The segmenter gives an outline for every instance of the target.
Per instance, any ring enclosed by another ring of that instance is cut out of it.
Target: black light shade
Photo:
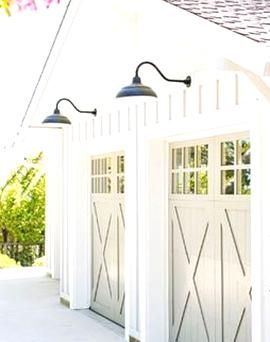
[[[54,112],[54,114],[48,116],[43,120],[42,124],[71,124],[70,120],[65,116],[61,115],[60,113]]]
[[[48,116],[43,120],[42,124],[60,124],[58,125],[67,124],[71,124],[71,121],[65,116],[60,114],[60,111],[58,107],[60,103],[60,102],[65,101],[69,102],[73,107],[76,111],[80,113],[91,114],[95,116],[97,115],[97,110],[95,109],[91,111],[86,111],[78,109],[70,99],[66,98],[61,98],[56,102],[56,106],[53,114]]]
[[[166,77],[153,62],[145,61],[138,65],[135,72],[135,76],[132,81],[131,85],[124,87],[118,92],[116,96],[117,98],[133,96],[146,96],[157,97],[157,94],[149,87],[142,84],[139,75],[139,70],[142,66],[146,64],[150,65],[156,69],[156,70],[165,81],[172,82],[183,83],[188,87],[190,87],[191,83],[191,77],[187,75],[186,79],[171,79]]]
[[[118,93],[116,96],[118,98],[132,96],[148,96],[157,97],[156,93],[149,87],[144,85],[141,83],[141,79],[138,76],[133,78],[132,82],[133,83],[128,86],[123,87]]]

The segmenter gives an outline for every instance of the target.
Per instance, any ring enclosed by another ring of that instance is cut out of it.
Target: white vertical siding
[[[192,77],[192,84],[190,88],[186,88],[181,85],[176,87],[169,93],[161,93],[158,101],[152,98],[143,100],[130,99],[130,103],[119,100],[120,104],[115,103],[113,109],[108,113],[103,113],[99,112],[96,118],[91,117],[75,118],[71,129],[71,140],[88,146],[86,147],[93,152],[103,148],[95,146],[100,142],[103,146],[109,146],[109,141],[114,141],[116,139],[124,144],[125,139],[128,139],[129,134],[135,127],[134,116],[132,113],[137,107],[142,117],[142,130],[145,130],[146,135],[168,136],[181,133],[181,127],[185,126],[189,119],[205,121],[205,126],[211,126],[209,121],[214,120],[222,126],[224,122],[240,122],[240,117],[246,118],[249,114],[244,112],[254,101],[255,96],[254,93],[255,89],[250,85],[245,76],[240,73],[232,72],[220,72],[212,75],[205,72],[197,72]],[[230,121],[225,118],[231,116]]]
[[[62,130],[54,129],[48,132],[51,144],[47,145],[46,154],[45,152],[46,160],[46,229],[46,252],[47,266],[52,278],[57,279],[61,278],[60,271],[60,263],[61,229],[63,225],[62,206],[62,181],[61,183],[63,169],[62,148]]]
[[[70,290],[69,273],[70,275],[69,266],[70,259],[69,254],[69,244],[70,240],[69,227],[69,207],[70,190],[69,186],[70,182],[69,172],[70,168],[70,147],[71,143],[70,138],[70,131],[63,131],[63,167],[62,182],[62,186],[63,216],[63,220],[61,242],[61,266],[60,289],[60,297],[70,302]]]
[[[270,274],[269,269],[270,251],[269,246],[270,242],[269,225],[270,221],[269,212],[269,195],[270,187],[268,173],[270,164],[269,157],[269,135],[268,130],[269,114],[268,105],[265,103],[260,103],[253,118],[251,130],[252,152],[252,186],[253,192],[251,198],[251,219],[252,261],[251,265],[252,271],[252,285],[253,283],[252,295],[253,299],[252,304],[252,310],[253,314],[257,318],[253,320],[252,331],[252,341],[260,341],[267,342],[270,338],[270,334],[268,326],[268,318],[270,314],[270,295],[269,291],[270,285]]]
[[[87,307],[90,300],[90,216],[89,193],[90,167],[87,160],[93,155],[124,150],[126,163],[126,293],[126,338],[130,335],[139,338],[144,342],[166,336],[166,323],[163,319],[166,313],[158,310],[152,318],[148,308],[153,307],[154,297],[150,297],[148,279],[152,285],[157,275],[156,268],[149,272],[148,265],[156,257],[164,271],[166,264],[165,255],[159,255],[158,247],[162,244],[162,225],[167,223],[160,210],[155,217],[156,210],[162,208],[162,194],[165,190],[166,183],[158,189],[160,178],[165,177],[166,170],[159,169],[155,172],[155,162],[158,153],[162,153],[167,141],[193,139],[252,129],[253,133],[256,165],[254,173],[256,191],[253,197],[253,262],[255,287],[253,303],[254,317],[253,325],[254,341],[266,342],[270,340],[264,321],[269,315],[269,277],[267,260],[262,266],[262,259],[269,260],[267,244],[269,240],[268,228],[268,184],[260,180],[268,178],[264,162],[268,151],[267,112],[261,118],[259,125],[256,119],[258,112],[255,100],[268,92],[261,84],[252,85],[241,72],[216,72],[218,58],[228,58],[253,71],[261,72],[264,57],[246,53],[255,50],[254,43],[182,10],[178,10],[162,1],[150,0],[115,0],[107,2],[85,0],[73,3],[33,101],[31,108],[32,118],[36,116],[37,108],[44,113],[51,110],[56,100],[64,96],[70,96],[81,109],[93,104],[98,108],[97,118],[75,114],[72,126],[63,131],[63,164],[61,164],[61,144],[60,140],[53,146],[48,156],[51,160],[48,172],[47,187],[48,202],[47,209],[47,249],[50,268],[57,273],[60,252],[60,296],[70,302],[72,308]],[[146,59],[154,60],[168,76],[199,69],[198,66],[206,65],[206,71],[192,73],[192,84],[189,89],[182,85],[172,86],[144,70],[143,77],[149,84],[157,85],[159,99],[131,99],[117,101],[110,107],[111,97],[134,70],[132,66]],[[153,293],[159,306],[166,295],[166,284],[163,279]],[[154,234],[157,228],[157,247],[151,244],[150,234]],[[59,231],[61,235],[61,249],[57,243]],[[259,76],[251,78],[252,82],[260,81]],[[260,227],[264,231],[259,236]],[[160,158],[165,162],[166,156]],[[148,178],[150,172],[153,179]],[[267,299],[263,305],[263,298]]]
[[[155,295],[151,296],[149,285],[157,280],[157,270],[148,268],[155,257],[165,273],[166,267],[166,256],[159,252],[159,248],[150,241],[156,228],[160,245],[164,237],[162,230],[166,224],[166,213],[158,210],[159,215],[155,216],[156,210],[166,202],[165,190],[166,184],[155,190],[158,180],[167,176],[163,168],[167,157],[164,153],[163,166],[156,171],[155,154],[163,152],[167,141],[194,139],[251,129],[251,118],[256,110],[254,90],[243,75],[232,72],[224,72],[213,75],[198,73],[193,76],[193,83],[190,89],[181,87],[166,94],[162,93],[158,99],[133,99],[116,102],[115,107],[108,113],[98,113],[98,117],[79,117],[73,120],[73,125],[64,131],[64,152],[63,193],[64,219],[62,241],[62,261],[61,294],[69,299],[72,308],[88,307],[90,300],[91,273],[90,268],[90,214],[89,195],[90,167],[89,158],[93,155],[123,150],[125,154],[126,168],[126,199],[125,203],[126,223],[126,338],[130,335],[146,341],[155,336],[168,336],[168,327],[165,318],[167,284],[165,279],[158,284]],[[163,307],[152,316],[148,308],[153,308],[155,300]],[[155,327],[157,321],[160,322],[158,332]]]

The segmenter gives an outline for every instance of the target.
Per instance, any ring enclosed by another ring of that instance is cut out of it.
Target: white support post
[[[269,103],[263,106],[257,107],[253,114],[253,118],[251,128],[252,167],[252,184],[251,207],[251,257],[252,263],[251,267],[252,271],[252,341],[257,342],[257,341],[266,342],[270,341],[269,321],[270,313],[270,214],[269,207],[270,185],[269,171],[270,169],[270,158],[269,119]]]
[[[147,167],[147,152],[148,146],[145,142],[143,131],[144,121],[144,110],[138,111],[137,120],[138,131],[137,142],[137,207],[138,241],[138,259],[139,277],[138,281],[139,301],[140,334],[140,342],[148,342],[148,315],[149,313],[147,305],[148,286],[147,282],[148,278],[147,274],[148,268],[148,250],[147,252],[148,244],[148,222],[147,215],[148,195],[146,183]]]
[[[146,199],[145,208],[148,212],[147,223],[145,227],[146,255],[146,305],[146,326],[145,341],[150,341],[161,342],[168,341],[168,271],[168,235],[167,231],[168,223],[168,183],[167,179],[168,173],[168,164],[167,160],[168,152],[168,146],[166,142],[162,141],[150,141],[148,151],[148,164],[146,184]]]
[[[63,216],[63,223],[61,229],[61,247],[60,251],[61,255],[60,260],[61,260],[60,273],[60,300],[69,305],[69,257],[69,243],[70,239],[69,232],[69,195],[70,191],[69,187],[70,163],[70,131],[66,128],[63,133],[63,163],[62,186]]]
[[[45,253],[47,262],[48,271],[53,279],[60,279],[60,248],[61,230],[63,218],[62,209],[62,183],[61,181],[63,169],[62,147],[62,132],[59,130],[53,130],[49,131],[51,143],[45,152],[46,164],[46,232],[45,230],[46,249]]]
[[[126,341],[129,341],[130,336],[137,339],[140,339],[139,333],[140,329],[139,304],[139,258],[138,215],[138,196],[137,192],[138,186],[138,159],[137,150],[138,146],[137,133],[137,110],[135,110],[130,112],[134,124],[132,132],[130,132],[128,143],[125,149],[125,220],[126,224],[125,237],[125,291],[126,295],[125,310],[125,333]]]
[[[90,304],[90,222],[89,218],[90,206],[90,190],[89,186],[90,178],[90,163],[86,153],[79,144],[76,147],[74,142],[71,151],[72,156],[71,160],[70,185],[70,198],[69,233],[69,285],[69,301],[71,309],[80,309],[89,308]]]
[[[168,316],[167,265],[168,261],[166,243],[167,239],[167,206],[168,202],[167,189],[167,144],[164,140],[148,141],[144,135],[143,119],[143,111],[138,113],[138,144],[137,148],[138,166],[138,185],[137,190],[138,214],[139,270],[139,279],[140,299],[139,303],[140,319],[140,342],[147,342],[152,341],[159,342],[163,342],[168,340]],[[147,115],[152,114],[148,112]]]

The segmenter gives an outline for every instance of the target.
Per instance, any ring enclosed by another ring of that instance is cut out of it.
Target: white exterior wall
[[[72,241],[69,245],[69,272],[70,302],[72,308],[88,307],[90,303],[90,257],[89,253],[90,237],[90,207],[89,194],[90,166],[87,166],[87,158],[93,155],[115,151],[124,150],[126,158],[126,224],[127,228],[126,243],[126,293],[127,297],[126,308],[126,335],[137,337],[142,341],[166,341],[168,337],[167,301],[168,277],[160,278],[160,274],[167,274],[167,255],[166,242],[168,238],[166,231],[167,214],[166,201],[167,195],[168,145],[169,141],[181,141],[243,131],[252,131],[252,144],[258,144],[261,130],[254,123],[254,113],[261,113],[253,99],[247,103],[248,94],[242,98],[245,103],[241,105],[238,88],[247,83],[247,78],[225,72],[219,74],[219,83],[214,77],[208,77],[206,83],[212,83],[212,89],[207,92],[208,98],[200,97],[195,79],[192,89],[182,90],[186,97],[186,107],[179,108],[183,94],[169,94],[165,99],[129,104],[126,99],[119,105],[119,109],[114,113],[75,123],[66,132],[66,148],[68,152],[69,166],[65,171],[69,174],[65,186],[70,192],[68,196],[69,202],[66,207],[66,211],[68,230]],[[257,237],[253,246],[254,260],[253,273],[256,284],[253,290],[253,307],[263,315],[262,294],[257,288],[265,287],[264,283],[262,259],[258,257],[258,244],[261,240]],[[259,315],[253,313],[253,325],[254,341],[256,341],[262,332],[262,320],[258,320]],[[256,204],[252,210],[253,215],[261,217],[261,208]],[[202,114],[200,102],[206,103],[209,109],[207,114]],[[258,220],[253,224],[254,234],[258,236]],[[204,84],[199,81],[199,89],[204,89]],[[161,187],[160,179],[164,180]],[[193,110],[187,111],[192,106]],[[254,169],[256,174],[256,162]],[[250,90],[255,91],[251,86]]]
[[[60,279],[60,268],[61,250],[62,246],[61,241],[63,222],[63,211],[62,204],[63,206],[62,195],[63,191],[61,179],[62,179],[63,170],[62,131],[59,129],[52,129],[48,134],[51,144],[46,145],[45,156],[46,180],[46,220],[45,243],[45,248],[46,264],[49,273],[53,279]]]
[[[268,151],[269,147],[269,142],[267,125],[269,112],[269,104],[264,103],[263,105],[259,106],[257,114],[253,119],[251,131],[251,140],[253,144],[252,149],[252,162],[254,166],[252,170],[253,174],[253,194],[251,197],[251,225],[252,229],[251,233],[252,245],[252,257],[251,262],[253,290],[257,295],[256,301],[252,300],[253,310],[253,315],[258,318],[253,321],[253,341],[269,341],[268,319],[270,312],[270,306],[269,289],[270,281],[269,262],[270,258],[269,239],[269,210],[268,206],[269,196],[269,181],[267,176],[267,172],[269,165]]]
[[[160,278],[160,274],[168,274],[167,245],[167,213],[168,143],[172,141],[182,141],[236,132],[250,131],[252,148],[252,170],[253,178],[251,202],[252,225],[253,315],[253,341],[268,342],[270,338],[267,328],[267,318],[269,314],[269,288],[270,282],[268,246],[270,236],[268,229],[270,219],[267,208],[268,195],[270,191],[267,178],[268,150],[267,112],[269,103],[262,101],[262,96],[268,96],[269,90],[260,75],[264,69],[265,51],[259,52],[256,60],[252,55],[256,48],[254,43],[236,36],[203,20],[160,1],[128,1],[130,7],[119,0],[112,1],[108,4],[84,0],[73,5],[61,38],[33,104],[31,112],[49,113],[59,97],[70,97],[80,109],[92,109],[97,106],[99,115],[95,118],[77,115],[70,115],[73,125],[63,131],[63,186],[59,200],[63,208],[63,218],[61,242],[60,292],[62,297],[70,302],[71,308],[89,308],[91,283],[90,266],[90,157],[94,155],[124,150],[126,166],[126,203],[126,338],[130,335],[144,342],[163,342],[168,340],[168,280],[166,276]],[[165,82],[146,66],[142,72],[142,79],[145,84],[151,84],[159,95],[159,100],[122,99],[117,101],[112,98],[120,87],[130,82],[136,64],[145,58],[157,63],[168,77],[185,77],[190,72],[193,80],[191,88],[187,89],[182,85],[172,85]],[[48,220],[62,220],[55,216],[54,207],[48,204]],[[73,114],[73,110],[63,103],[61,107],[63,114]],[[225,68],[233,68],[242,72],[220,71]],[[51,182],[52,195],[57,190]],[[227,59],[235,63],[223,63]]]

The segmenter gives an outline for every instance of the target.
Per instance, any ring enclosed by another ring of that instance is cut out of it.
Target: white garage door
[[[250,145],[248,137],[242,134],[231,136],[220,137],[202,141],[195,141],[182,144],[171,144],[170,149],[171,163],[170,178],[169,211],[170,220],[169,229],[170,254],[169,258],[170,288],[169,298],[170,302],[170,341],[193,342],[232,342],[236,341],[247,342],[251,341],[251,317],[250,246],[250,182],[251,178],[250,165]]]
[[[92,280],[91,309],[121,325],[124,325],[124,309],[125,303],[124,280],[124,232],[125,228],[124,211],[124,156],[121,154],[109,154],[111,155],[101,156],[92,160],[92,249]]]

